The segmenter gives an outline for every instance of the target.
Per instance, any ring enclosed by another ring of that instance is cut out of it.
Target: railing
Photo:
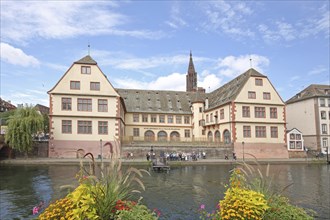
[[[206,146],[215,147],[231,145],[220,141],[209,140],[208,138],[177,138],[179,137],[171,138],[170,137],[164,138],[159,138],[157,141],[156,137],[143,137],[124,136],[121,140],[123,145],[146,146],[144,145],[157,146]]]

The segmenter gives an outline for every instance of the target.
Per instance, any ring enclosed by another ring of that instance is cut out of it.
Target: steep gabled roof
[[[291,98],[287,101],[286,100],[286,104],[288,104],[301,101],[304,100],[317,97],[326,97],[330,98],[330,85],[324,85],[312,84],[306,88]]]
[[[244,85],[251,76],[256,77],[268,78],[266,76],[262,74],[255,70],[255,69],[252,68],[240,75],[226,84],[217,89],[210,93],[208,97],[209,99],[209,108],[211,109],[213,108],[221,105],[234,100],[237,96],[243,87]]]
[[[147,90],[125,89],[116,89],[116,90],[122,98],[125,104],[127,112],[137,112],[156,113],[179,114],[191,114],[191,103],[198,101],[203,100],[205,93],[191,92],[174,91],[154,90]]]
[[[73,63],[77,64],[84,64],[93,65],[97,65],[97,62],[89,55],[86,56],[79,60]]]

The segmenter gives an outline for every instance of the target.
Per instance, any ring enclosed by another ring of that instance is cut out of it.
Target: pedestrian
[[[228,157],[228,155],[229,154],[225,153],[225,160],[226,160],[230,159]]]
[[[237,153],[233,152],[233,159],[236,160],[237,159],[236,154]]]
[[[150,159],[150,153],[149,151],[146,155],[147,161],[151,160]]]

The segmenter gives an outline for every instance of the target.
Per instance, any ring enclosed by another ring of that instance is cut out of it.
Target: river
[[[192,165],[172,167],[169,172],[156,172],[150,171],[150,176],[146,175],[142,178],[146,189],[141,195],[143,198],[142,202],[152,209],[157,208],[161,213],[161,219],[168,219],[173,220],[180,219],[185,220],[200,219],[197,210],[203,203],[208,211],[214,210],[219,200],[223,197],[225,189],[225,184],[228,184],[230,172],[235,165],[221,165]],[[76,184],[75,174],[79,171],[79,166],[75,165],[0,165],[0,219],[4,220],[9,219],[33,219],[32,208],[41,201],[49,202],[64,196],[67,192],[60,190],[60,186],[68,184]],[[282,193],[286,196],[295,204],[307,208],[311,209],[317,212],[316,219],[330,219],[330,166],[323,164],[291,164],[287,165],[270,165],[270,173],[273,177],[272,184],[274,190],[281,190],[291,184],[293,184]],[[265,164],[260,168],[265,170]],[[147,169],[149,167],[138,167]]]

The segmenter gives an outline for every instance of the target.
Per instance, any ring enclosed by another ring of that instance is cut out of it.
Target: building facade
[[[204,89],[197,86],[197,74],[194,67],[191,52],[187,74],[187,91],[142,90],[130,89],[115,89],[92,58],[87,56],[74,63],[53,88],[49,91],[50,103],[50,130],[49,157],[73,157],[79,152],[92,152],[95,156],[103,153],[102,158],[110,154],[110,149],[103,149],[104,143],[137,145],[171,143],[171,146],[181,143],[197,143],[201,146],[211,146],[215,148],[220,148],[227,145],[232,147],[238,157],[277,158],[288,158],[288,152],[286,146],[286,116],[284,103],[267,77],[252,68],[216,90],[206,94]]]
[[[303,133],[304,143],[305,147],[311,150],[319,152],[326,153],[329,148],[330,136],[330,85],[320,85],[312,84],[291,98],[286,102],[287,116],[287,128],[290,129],[296,128]]]

